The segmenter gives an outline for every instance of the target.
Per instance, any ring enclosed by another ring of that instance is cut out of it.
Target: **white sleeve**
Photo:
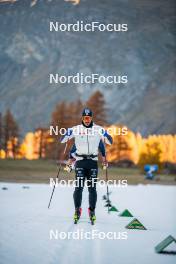
[[[113,141],[113,139],[112,138],[104,128],[102,128],[102,133],[101,138],[103,142],[109,145],[112,145]]]
[[[73,132],[73,128],[68,128],[66,133],[61,139],[61,143],[64,143],[73,138],[74,136]]]

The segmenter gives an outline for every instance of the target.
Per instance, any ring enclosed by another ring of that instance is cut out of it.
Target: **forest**
[[[50,124],[46,127],[36,127],[35,131],[30,131],[23,136],[20,133],[20,127],[9,109],[8,108],[4,115],[0,114],[0,158],[3,159],[7,158],[10,159],[46,159],[63,160],[63,146],[59,142],[62,135],[67,129],[81,123],[81,112],[84,106],[90,107],[93,111],[94,115],[93,119],[95,123],[104,127],[113,136],[113,145],[107,148],[107,156],[109,162],[117,166],[135,167],[136,166],[142,169],[145,164],[158,164],[160,171],[164,168],[171,168],[171,171],[175,169],[176,157],[176,135],[169,134],[165,135],[149,135],[148,137],[144,137],[139,133],[135,133],[123,124],[112,124],[108,122],[107,114],[108,110],[105,103],[105,99],[103,95],[100,91],[96,91],[88,100],[85,104],[80,100],[73,102],[61,102],[57,104],[51,114]],[[71,141],[69,146],[71,147],[72,141]]]

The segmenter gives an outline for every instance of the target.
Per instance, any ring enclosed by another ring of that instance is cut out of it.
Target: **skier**
[[[100,147],[103,153],[103,149],[101,145],[102,142],[110,145],[112,144],[112,138],[103,127],[96,125],[93,121],[93,113],[89,108],[85,108],[82,113],[82,124],[69,129],[67,131],[66,135],[62,138],[61,143],[64,143],[73,138],[74,138],[75,142],[75,151],[73,151],[76,159],[75,169],[76,179],[78,184],[75,188],[73,196],[74,200],[75,209],[74,220],[76,224],[81,215],[82,194],[84,186],[85,179],[87,179],[87,183],[89,194],[89,206],[88,211],[90,219],[93,225],[96,219],[95,215],[95,211],[97,199],[97,195],[96,186],[98,171],[98,163],[97,165],[98,157],[98,150]],[[107,167],[106,157],[102,155],[103,165]],[[68,160],[68,165],[72,165],[72,158]]]

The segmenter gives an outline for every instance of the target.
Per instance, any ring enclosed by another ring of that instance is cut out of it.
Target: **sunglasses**
[[[91,122],[92,121],[92,117],[90,116],[83,116],[82,120],[85,122]]]

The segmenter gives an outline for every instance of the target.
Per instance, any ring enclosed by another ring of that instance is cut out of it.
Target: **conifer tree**
[[[86,106],[90,108],[93,112],[94,117],[93,117],[96,124],[103,126],[107,124],[107,110],[105,101],[104,96],[100,91],[96,91],[96,92],[92,94],[92,95],[88,100],[86,104]]]
[[[9,156],[9,152],[11,149],[13,157],[15,158],[18,151],[19,143],[19,127],[14,117],[9,109],[8,109],[5,114],[3,118],[3,136],[4,146],[4,150],[6,154],[6,158],[7,157]]]

